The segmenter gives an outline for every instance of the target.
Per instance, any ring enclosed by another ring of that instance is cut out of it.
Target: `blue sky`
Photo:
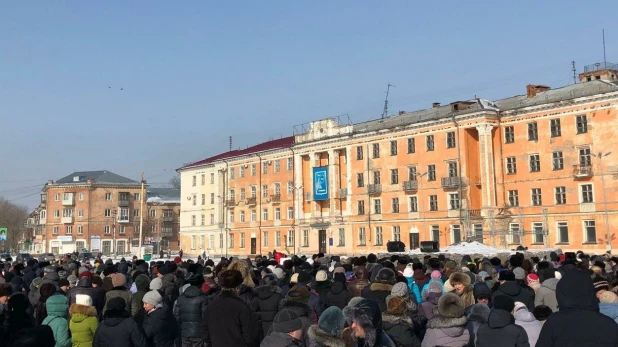
[[[32,208],[38,204],[37,190],[49,179],[57,179],[78,170],[106,169],[137,180],[143,171],[151,184],[163,185],[181,165],[228,149],[228,136],[234,136],[234,147],[246,147],[273,137],[290,136],[294,125],[346,113],[354,123],[381,116],[386,85],[391,82],[390,113],[428,108],[433,101],[445,103],[477,96],[491,100],[523,93],[528,82],[556,87],[572,83],[571,61],[576,60],[578,70],[602,59],[601,31],[605,26],[608,61],[617,61],[615,14],[618,2],[611,0],[590,4],[572,1],[433,1],[258,1],[201,2],[127,1],[109,2],[81,1],[5,1],[0,4],[0,156],[0,195]]]

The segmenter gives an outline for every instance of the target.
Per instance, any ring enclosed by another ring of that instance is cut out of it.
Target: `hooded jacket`
[[[87,306],[76,304],[70,306],[69,312],[71,317],[69,324],[69,328],[71,333],[73,346],[76,347],[92,347],[95,333],[99,325],[97,317],[97,310],[92,306]]]
[[[109,300],[115,297],[120,297],[124,299],[126,306],[125,308],[130,314],[132,309],[132,295],[130,291],[126,287],[122,286],[123,287],[115,287],[109,291],[105,295],[105,303],[102,314],[105,314]]]
[[[173,346],[175,340],[178,335],[178,327],[173,318],[171,310],[169,306],[161,304],[146,314],[143,323],[143,330],[145,339],[151,347],[164,347]],[[195,288],[199,291],[198,287],[193,287]]]
[[[347,289],[344,283],[336,281],[332,285],[330,291],[326,293],[326,297],[323,299],[327,307],[335,306],[341,309],[345,308],[351,299],[352,295]]]
[[[550,278],[543,281],[539,289],[536,291],[534,304],[537,306],[541,305],[545,305],[552,309],[553,312],[557,312],[559,309],[556,297],[556,287],[560,279],[554,278]]]
[[[202,320],[207,310],[208,300],[198,287],[194,286],[189,286],[178,299],[174,309],[174,314],[176,321],[180,324],[181,336],[183,338],[202,338],[201,332]]]
[[[384,331],[391,339],[396,347],[420,347],[421,343],[415,333],[414,324],[409,316],[404,314],[402,315],[397,315],[389,313],[382,313],[382,323]]]
[[[87,277],[83,277],[79,279],[76,286],[72,288],[71,287],[67,293],[67,296],[69,300],[69,305],[72,305],[76,303],[76,298],[78,294],[88,295],[92,300],[93,306],[99,310],[101,310],[104,306],[105,297],[100,292],[93,288],[91,279]]]
[[[419,315],[429,320],[435,316],[435,311],[442,293],[428,293],[425,300],[419,305],[419,309],[418,311]]]
[[[139,325],[143,319],[145,313],[143,309],[142,301],[144,296],[150,289],[150,280],[147,275],[143,274],[137,276],[134,283],[136,287],[137,291],[132,294],[131,315],[135,318],[139,316]]]
[[[218,296],[209,304],[205,317],[202,320],[202,333],[203,341],[208,345],[216,346],[253,347],[258,343],[259,335],[259,330],[258,322],[250,307],[239,297],[233,292],[226,290],[222,290]]]
[[[336,337],[329,333],[319,328],[318,325],[313,325],[307,330],[308,343],[305,347],[346,347],[346,343],[342,337]]]
[[[306,346],[310,346],[310,341],[308,337],[308,330],[313,323],[313,313],[311,308],[306,304],[301,302],[297,302],[286,300],[282,300],[279,310],[288,309],[293,311],[300,317],[302,325],[303,335],[303,340]],[[270,335],[272,332],[272,324],[268,331],[264,331],[264,335]]]
[[[518,282],[514,281],[506,281],[505,283],[500,285],[497,290],[493,293],[492,297],[492,301],[499,295],[504,295],[508,296],[513,299],[514,302],[520,302],[525,304],[530,311],[534,310],[535,304],[535,295],[532,289],[522,287]]]
[[[358,346],[375,347],[395,347],[394,343],[387,334],[383,331],[382,322],[382,315],[378,303],[370,299],[363,299],[358,304],[353,307],[349,307],[344,308],[343,312],[346,322],[350,325],[354,322],[362,327],[365,333],[364,338],[358,338]]]
[[[440,315],[436,315],[428,321],[426,331],[422,343],[422,347],[444,346],[453,347],[458,347],[467,346],[470,339],[469,331],[466,329],[467,319],[465,316],[457,318],[447,318]]]
[[[537,342],[540,332],[543,326],[542,322],[538,321],[532,313],[527,309],[522,307],[514,313],[515,324],[524,328],[528,337],[529,345],[531,346],[535,346]]]
[[[59,295],[53,295],[47,299],[46,303],[47,317],[43,320],[42,325],[47,325],[52,329],[55,341],[56,341],[55,347],[69,347],[72,345],[71,338],[69,334],[69,328],[67,320],[68,308],[69,310],[68,300],[65,296]]]
[[[613,319],[618,323],[618,304],[614,303],[599,303],[599,308],[601,313]]]
[[[304,345],[302,341],[294,338],[286,333],[278,332],[274,332],[269,335],[261,342],[260,346],[263,347],[303,347]]]
[[[599,312],[599,306],[592,280],[588,274],[582,271],[567,271],[557,284],[556,291],[556,296],[560,311],[551,314],[544,324],[537,342],[537,347],[555,346],[566,347],[591,347],[616,346],[618,339],[618,329],[615,321]]]
[[[255,290],[257,297],[257,314],[259,315],[262,327],[264,333],[268,332],[271,326],[275,316],[279,310],[279,304],[282,298],[281,288],[275,285],[265,285],[256,288]]]
[[[125,310],[119,311],[109,311],[105,313],[103,323],[102,321],[95,333],[93,346],[100,347],[146,347],[146,341],[141,331],[129,312]]]
[[[409,293],[411,293],[416,303],[419,304],[422,302],[421,292],[419,286],[415,281],[416,280],[412,277],[405,277],[406,281],[407,281]]]
[[[515,325],[513,316],[507,311],[496,309],[492,309],[489,315],[487,323],[480,326],[477,332],[476,339],[476,347],[488,347],[501,346],[526,347],[530,346],[527,334],[524,328],[518,325]]]
[[[384,283],[372,283],[371,285],[365,288],[362,293],[362,297],[366,299],[370,299],[375,301],[379,306],[381,312],[385,312],[387,308],[386,303],[386,297],[390,295],[393,285]]]

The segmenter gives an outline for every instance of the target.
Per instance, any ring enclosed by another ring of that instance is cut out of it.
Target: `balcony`
[[[174,216],[172,215],[170,216],[163,216],[163,222],[174,222]]]
[[[225,201],[225,206],[228,207],[232,208],[236,206],[236,202],[235,199],[229,199]]]
[[[337,193],[337,198],[340,199],[347,199],[348,193],[348,192],[347,188],[341,188],[343,189],[339,189],[339,191]]]
[[[39,225],[45,225],[46,223],[46,218],[40,218],[39,221]]]
[[[119,222],[117,223],[123,223],[121,224],[128,223],[129,223],[129,217],[127,216],[119,216],[117,221]]]
[[[460,187],[461,183],[461,178],[459,177],[445,177],[441,179],[441,186],[446,189],[455,189]]]
[[[130,203],[128,199],[122,199],[118,201],[118,207],[129,207],[130,205]]]
[[[482,218],[481,209],[471,209],[467,211],[469,211],[469,214],[470,218]]]
[[[281,196],[280,194],[270,195],[270,202],[274,204],[279,204],[281,201]]]
[[[410,180],[411,181],[404,181],[403,184],[403,188],[405,192],[410,192],[419,190],[418,189],[418,181],[414,181]]]
[[[369,184],[368,187],[368,194],[371,195],[378,195],[382,193],[382,188],[381,184]]]
[[[74,206],[75,204],[75,197],[73,196],[68,199],[63,199],[62,201],[62,205],[65,206]]]
[[[573,173],[575,178],[587,178],[592,177],[593,173],[592,171],[592,167],[589,165],[574,165],[573,168]]]
[[[173,235],[173,229],[171,228],[165,228],[165,227],[161,229],[161,237],[172,237]]]
[[[61,223],[64,224],[73,224],[74,220],[74,217],[70,216],[72,217],[61,217]]]
[[[246,200],[246,205],[251,206],[255,206],[257,202],[257,198],[255,197],[251,197]]]

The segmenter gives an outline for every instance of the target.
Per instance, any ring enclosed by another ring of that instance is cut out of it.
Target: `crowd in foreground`
[[[257,257],[253,259],[223,258],[217,263],[199,258],[197,262],[176,257],[173,261],[148,263],[134,257],[133,261],[80,263],[70,258],[53,264],[31,260],[25,264],[8,260],[3,265],[0,281],[0,346],[177,347],[285,347],[290,346],[327,347],[532,346],[618,346],[618,258],[609,255],[589,256],[581,252],[567,256],[552,253],[549,259],[527,258],[518,253],[503,261],[497,258],[472,259],[466,255],[459,263],[443,256],[426,256],[422,259],[397,256],[379,260],[375,255],[350,258],[317,254],[309,259],[295,256],[278,264],[282,254],[274,251],[274,257]]]

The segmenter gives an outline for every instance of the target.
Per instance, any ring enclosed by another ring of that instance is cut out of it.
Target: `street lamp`
[[[609,223],[606,194],[604,175],[603,168],[603,158],[610,155],[612,152],[608,152],[604,153],[600,152],[597,154],[591,153],[591,155],[599,159],[600,172],[602,185],[603,194],[604,212],[605,218],[606,240],[606,250],[611,251],[612,249],[610,233]]]

